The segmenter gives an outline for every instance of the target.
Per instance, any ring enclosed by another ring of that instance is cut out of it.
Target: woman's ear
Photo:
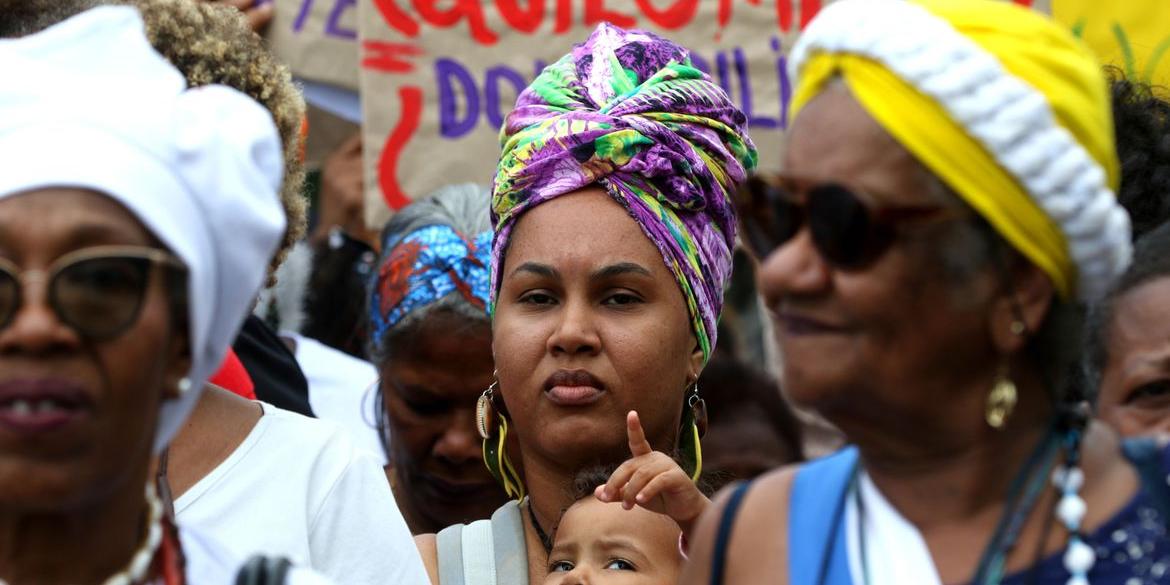
[[[1028,261],[1021,261],[1010,271],[1011,277],[1004,284],[1001,293],[993,304],[989,326],[992,339],[998,352],[1005,355],[1015,353],[1025,346],[1030,336],[1038,330],[1051,308],[1056,291],[1048,275]]]
[[[185,330],[181,328],[176,328],[167,357],[167,367],[164,377],[164,385],[163,400],[177,399],[182,393],[180,385],[190,372],[192,363],[189,338]]]
[[[688,365],[687,378],[692,384],[696,382],[701,374],[705,364],[703,351],[697,344],[689,358]]]

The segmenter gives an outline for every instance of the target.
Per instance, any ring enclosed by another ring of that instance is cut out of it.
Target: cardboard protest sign
[[[296,77],[357,91],[359,86],[358,48],[357,37],[358,11],[357,0],[272,0],[275,7],[274,19],[265,33],[273,50],[280,59],[289,66]]]
[[[499,150],[497,131],[519,93],[547,63],[554,61],[587,36],[602,21],[650,30],[691,48],[696,66],[710,73],[750,117],[754,138],[764,154],[762,167],[774,168],[779,157],[790,85],[786,73],[786,55],[796,32],[820,7],[820,0],[780,0],[774,3],[755,0],[459,0],[442,8],[433,0],[362,0],[362,84],[369,194],[367,220],[379,225],[390,212],[442,185],[461,181],[490,182]]]
[[[443,185],[466,181],[489,184],[499,152],[498,131],[519,93],[545,65],[567,53],[573,44],[585,40],[600,21],[649,30],[688,46],[696,65],[719,83],[749,117],[752,137],[760,151],[760,170],[777,171],[781,159],[792,84],[787,71],[787,55],[800,31],[822,7],[822,0],[360,0],[360,60],[367,195],[367,223],[378,227],[397,209]],[[1013,0],[1048,13],[1050,0]]]

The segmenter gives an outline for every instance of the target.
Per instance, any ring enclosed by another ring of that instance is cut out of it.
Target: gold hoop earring
[[[1017,388],[1009,376],[1006,365],[1001,368],[987,399],[985,417],[987,424],[994,429],[999,430],[1005,426],[1015,407],[1018,399]]]

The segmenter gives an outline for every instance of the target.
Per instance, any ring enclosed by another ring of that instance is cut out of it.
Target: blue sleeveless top
[[[1170,447],[1154,447],[1151,441],[1130,441],[1125,444],[1126,456],[1132,461],[1142,477],[1140,489],[1133,499],[1111,519],[1087,536],[1085,541],[1097,551],[1097,561],[1088,576],[1093,585],[1170,585],[1170,536],[1167,532],[1170,503]],[[844,520],[844,505],[858,459],[857,449],[850,447],[828,457],[807,464],[798,471],[791,492],[788,533],[789,553],[789,582],[793,585],[853,585],[849,569]],[[1070,577],[1062,562],[1063,551],[1044,559],[1029,569],[1009,576],[1002,581],[1002,585],[1065,585]]]
[[[1123,585],[1170,584],[1170,535],[1166,534],[1166,505],[1170,504],[1170,447],[1155,448],[1150,441],[1129,441],[1124,450],[1142,476],[1142,484],[1134,498],[1112,518],[1087,536],[1086,542],[1096,550],[1097,560],[1089,574],[1089,581],[1095,585]],[[791,585],[852,585],[845,540],[846,536],[844,506],[858,458],[856,448],[847,448],[838,453],[808,464],[798,472],[792,487],[792,498],[789,510],[789,577]],[[1004,578],[1003,585],[1066,585],[1069,575],[1060,551],[1025,570]]]

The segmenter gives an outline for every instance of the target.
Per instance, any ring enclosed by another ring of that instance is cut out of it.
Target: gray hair
[[[1132,263],[1105,297],[1090,307],[1086,323],[1085,354],[1083,373],[1086,385],[1094,395],[1100,386],[1104,370],[1109,358],[1108,347],[1108,338],[1115,312],[1118,299],[1127,293],[1154,280],[1170,277],[1170,223],[1166,223],[1136,241]]]
[[[377,266],[385,262],[399,241],[407,235],[427,226],[447,226],[469,237],[492,230],[489,210],[491,191],[487,187],[470,183],[443,187],[399,211],[385,226],[381,235],[382,253]],[[446,312],[466,319],[468,326],[491,324],[485,308],[474,306],[460,293],[452,292],[436,302],[410,313],[383,334],[382,339],[374,339],[372,330],[368,345],[369,358],[376,364],[384,363],[397,340],[410,337],[429,316],[439,312]]]

